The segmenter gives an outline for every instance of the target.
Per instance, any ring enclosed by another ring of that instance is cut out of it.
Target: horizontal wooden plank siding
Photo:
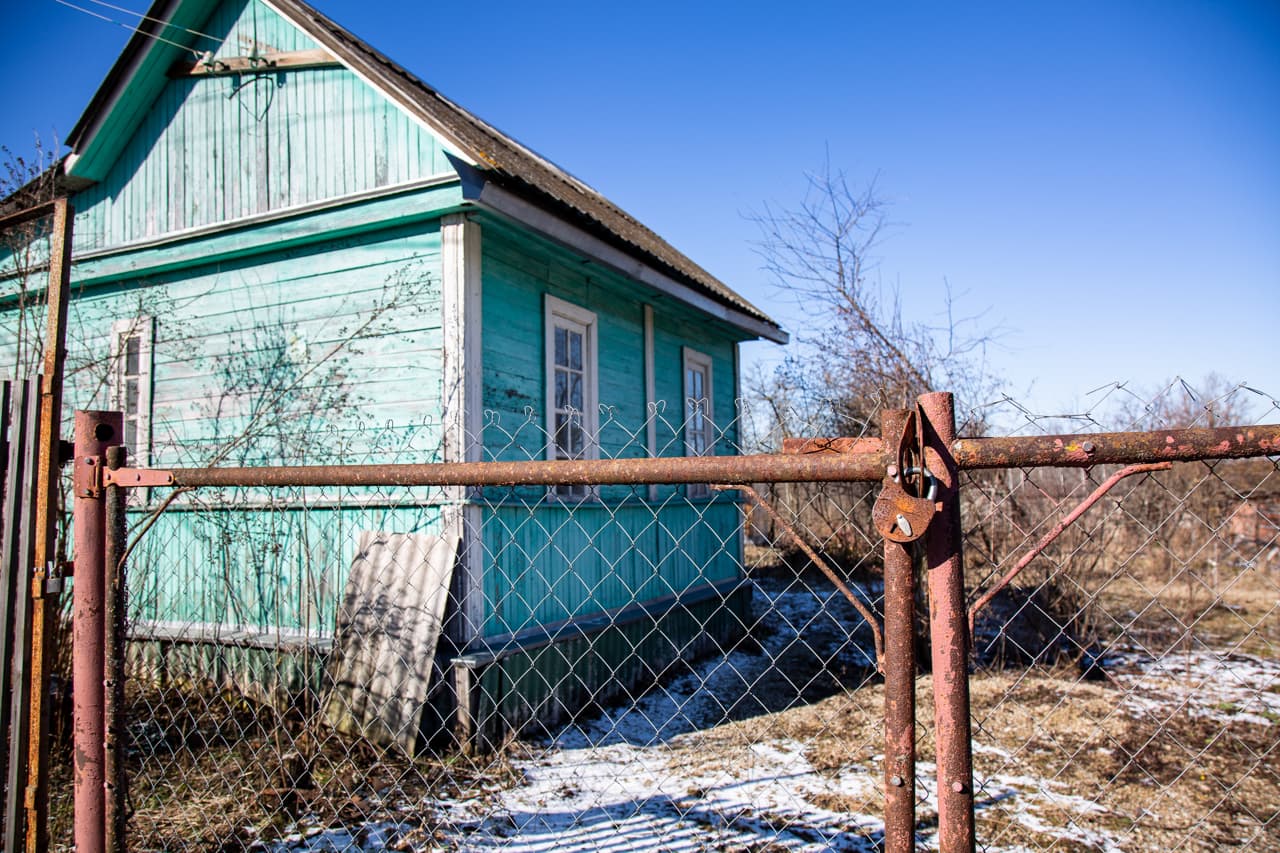
[[[555,502],[528,504],[516,501],[486,509],[482,543],[487,569],[484,580],[485,598],[490,607],[485,636],[518,632],[530,627],[620,607],[738,576],[741,570],[737,542],[741,513],[737,504],[726,500],[698,505],[681,504],[658,510],[637,499],[631,505],[612,505],[590,502],[571,507]]]
[[[169,81],[104,180],[76,196],[75,246],[77,253],[112,246],[453,172],[437,139],[345,68],[315,68],[262,74],[183,78]],[[318,46],[259,0],[229,0],[196,30],[214,37],[197,39],[196,49],[224,58],[267,52],[311,49]]]
[[[314,639],[319,647],[333,635],[338,605],[362,531],[439,534],[441,527],[439,506],[405,506],[371,508],[362,506],[292,506],[231,508],[221,504],[207,507],[179,506],[161,516],[130,558],[130,619],[133,624],[152,626],[152,633],[172,642],[184,639],[203,642],[221,630],[231,643],[251,629],[270,634]]]
[[[595,313],[598,345],[599,453],[602,458],[647,456],[644,345],[644,306],[653,306],[659,455],[684,456],[683,347],[691,347],[711,357],[717,454],[735,454],[738,442],[733,349],[741,335],[614,273],[584,261],[561,248],[505,227],[485,224],[483,261],[485,457],[503,460],[546,458],[544,301],[549,295]],[[548,496],[548,489],[487,490],[482,539],[485,558],[486,637],[619,607],[741,575],[740,507],[725,495],[685,500],[684,487],[663,487],[651,504],[647,488],[602,487],[585,501],[569,503]]]
[[[152,465],[202,464],[234,445],[235,453],[222,459],[247,463],[343,461],[429,461],[438,458],[441,379],[440,246],[438,220],[223,263],[186,268],[148,279],[104,285],[80,292],[70,305],[67,408],[108,406],[112,323],[140,316],[154,317],[152,436]],[[16,357],[18,311],[0,312],[0,358],[12,365]]]

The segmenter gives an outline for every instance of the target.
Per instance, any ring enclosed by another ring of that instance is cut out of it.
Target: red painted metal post
[[[975,850],[974,799],[970,729],[970,700],[968,674],[968,642],[962,555],[962,530],[960,520],[958,466],[950,450],[956,439],[953,394],[942,392],[924,394],[918,399],[924,418],[925,464],[939,482],[940,509],[926,532],[931,648],[935,712],[939,839],[941,853],[971,853]]]
[[[913,853],[915,846],[915,688],[916,672],[914,626],[914,562],[910,545],[900,544],[885,538],[883,544],[884,591],[885,679],[884,709],[885,727],[884,775],[885,785],[885,853]],[[907,419],[906,410],[886,410],[881,414],[882,436],[901,435]],[[886,467],[897,459],[885,458]]]
[[[122,434],[122,418],[119,413],[76,411],[73,483],[74,494],[73,679],[73,745],[75,822],[74,837],[77,853],[104,853],[104,781],[104,608],[106,589],[106,507],[102,477],[107,447],[118,442]]]

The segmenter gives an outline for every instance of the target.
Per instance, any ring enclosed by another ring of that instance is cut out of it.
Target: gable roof
[[[752,332],[783,344],[789,337],[771,318],[591,187],[461,107],[302,0],[262,0],[332,54],[338,60],[472,161],[486,181],[495,183],[663,273],[702,296],[752,321],[744,325]],[[121,93],[138,77],[168,66],[165,44],[155,41],[167,22],[184,27],[194,26],[192,7],[206,5],[175,0],[156,0],[66,141],[75,154],[89,146],[108,113],[122,102]],[[160,53],[160,59],[148,58],[148,53]],[[74,156],[68,170],[74,173]]]

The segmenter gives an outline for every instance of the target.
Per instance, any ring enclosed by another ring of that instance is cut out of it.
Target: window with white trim
[[[597,432],[598,428],[596,314],[547,294],[545,305],[545,340],[547,415],[547,458],[553,460],[598,458]],[[591,493],[586,486],[557,486],[552,489],[554,495],[565,498],[585,498]]]
[[[714,455],[715,441],[712,401],[712,360],[705,354],[684,346],[683,353],[684,424],[685,452],[687,456]],[[690,484],[686,494],[693,498],[707,497],[711,493],[707,484]]]
[[[124,431],[123,444],[128,448],[130,464],[145,465],[150,464],[150,422],[152,398],[152,350],[154,318],[146,316],[116,321],[112,326],[111,349],[110,402],[112,408],[124,413]]]

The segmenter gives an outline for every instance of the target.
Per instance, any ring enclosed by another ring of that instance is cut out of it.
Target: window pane
[[[138,380],[135,378],[127,378],[125,385],[125,390],[124,407],[126,416],[137,416],[139,407],[138,404]]]
[[[555,399],[554,406],[558,409],[564,409],[569,406],[568,385],[568,375],[565,371],[556,369],[555,374]]]
[[[140,356],[140,338],[135,335],[129,335],[125,341],[125,373],[128,375],[137,375],[139,372]]]
[[[584,410],[583,395],[583,376],[579,373],[570,374],[570,384],[569,405],[580,412]]]
[[[554,333],[554,346],[555,350],[554,357],[554,364],[561,366],[567,366],[567,337],[568,333],[566,329],[557,327]]]
[[[571,458],[577,459],[582,457],[584,448],[584,432],[581,425],[580,419],[574,418],[569,425],[568,433],[569,443],[568,447]]]
[[[569,331],[569,366],[575,370],[583,370],[582,355],[582,334]]]
[[[555,419],[555,429],[554,442],[555,458],[568,458],[568,445],[569,417],[564,414],[556,414]]]

